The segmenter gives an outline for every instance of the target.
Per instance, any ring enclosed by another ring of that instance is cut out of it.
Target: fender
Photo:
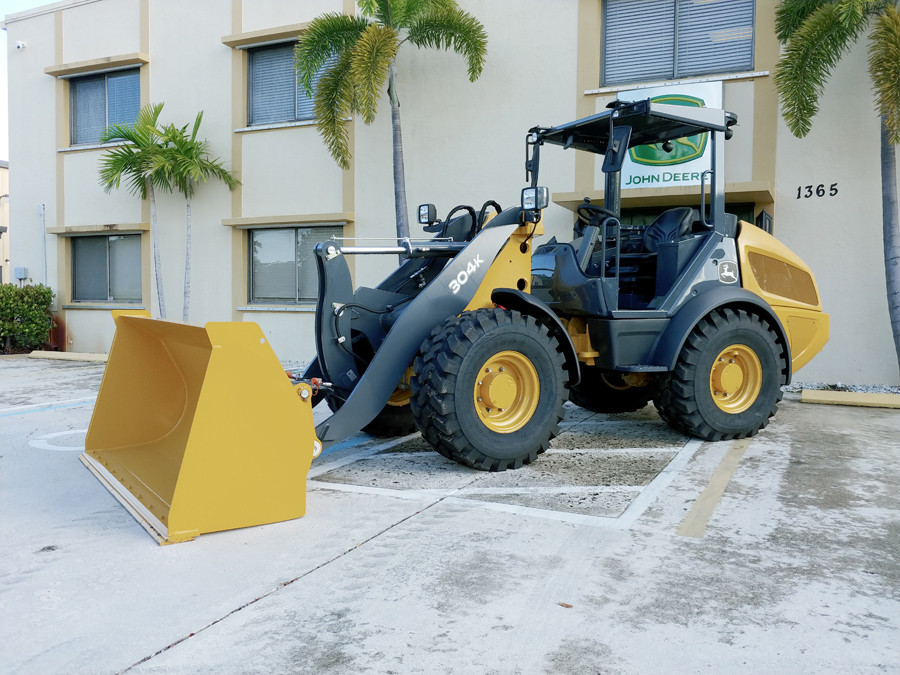
[[[690,333],[700,320],[712,311],[724,307],[746,308],[768,320],[785,350],[787,373],[786,384],[791,382],[791,360],[789,343],[786,332],[781,322],[768,304],[761,298],[752,292],[730,286],[718,286],[702,292],[684,304],[672,317],[668,325],[657,341],[653,355],[652,363],[665,365],[668,371],[674,369],[679,355]]]
[[[563,348],[566,363],[565,367],[569,373],[569,387],[577,386],[580,382],[580,367],[575,347],[567,330],[560,320],[544,302],[534,296],[516,289],[503,288],[492,291],[491,300],[499,306],[541,319],[547,322],[553,335],[558,339]]]

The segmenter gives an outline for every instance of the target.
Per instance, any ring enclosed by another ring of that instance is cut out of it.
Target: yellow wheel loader
[[[499,472],[533,462],[558,432],[566,399],[593,411],[613,412],[640,408],[652,400],[664,421],[678,430],[710,441],[751,436],[768,423],[793,372],[811,359],[827,342],[828,326],[812,272],[796,255],[764,231],[725,212],[724,148],[737,118],[724,110],[679,106],[649,101],[616,104],[599,114],[556,127],[534,127],[526,139],[526,187],[520,206],[503,210],[493,201],[479,209],[458,206],[441,222],[432,204],[419,207],[419,219],[433,239],[382,247],[351,246],[328,240],[314,249],[320,284],[316,316],[316,356],[303,376],[289,381],[259,328],[252,323],[212,323],[203,328],[126,315],[116,316],[117,331],[87,438],[83,461],[162,544],[183,541],[202,533],[284,520],[304,515],[306,474],[315,455],[364,428],[374,433],[399,434],[416,427],[439,454],[474,468]],[[704,173],[698,205],[667,210],[646,228],[625,228],[620,221],[620,171],[629,148],[657,144],[665,150],[676,139],[707,133],[712,153],[711,169]],[[541,147],[547,143],[603,155],[604,205],[586,200],[578,206],[572,241],[535,245],[550,192],[538,183]],[[406,259],[378,287],[353,287],[345,256],[401,253]],[[323,401],[335,412],[314,429],[311,408]]]

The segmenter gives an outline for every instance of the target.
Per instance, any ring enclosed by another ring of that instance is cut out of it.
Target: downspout
[[[46,238],[45,213],[45,204],[41,202],[39,209],[41,226],[40,228],[42,244],[42,285],[47,286],[47,261]]]

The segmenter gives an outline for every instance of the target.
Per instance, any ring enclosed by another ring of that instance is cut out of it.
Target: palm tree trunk
[[[150,201],[151,229],[150,233],[151,237],[154,266],[154,276],[156,284],[159,312],[159,316],[162,320],[166,318],[166,312],[163,287],[158,237],[157,212],[156,206],[155,193],[152,184],[148,177],[146,183]]]
[[[186,324],[189,320],[190,293],[191,279],[191,245],[192,241],[191,234],[191,199],[189,195],[186,198],[186,220],[185,257],[184,282],[183,311],[183,320]]]
[[[881,159],[884,255],[888,307],[893,337],[898,360],[898,367],[900,367],[900,218],[898,218],[898,205],[896,159],[895,146],[890,142],[886,116],[881,117]]]
[[[410,235],[404,169],[399,99],[397,95],[395,80],[396,71],[392,61],[389,69],[388,92],[391,107],[393,150],[393,168],[395,199],[396,229],[398,240],[408,239]]]

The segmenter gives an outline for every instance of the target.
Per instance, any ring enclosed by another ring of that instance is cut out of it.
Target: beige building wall
[[[365,239],[390,238],[394,231],[390,114],[385,100],[374,124],[350,123],[354,160],[349,171],[341,171],[328,156],[313,124],[247,128],[247,47],[296,34],[311,19],[326,11],[353,11],[353,0],[286,3],[276,0],[70,0],[8,19],[8,40],[28,42],[29,48],[10,55],[10,81],[15,233],[12,264],[43,270],[42,238],[46,235],[47,267],[70,351],[106,351],[114,333],[107,306],[71,303],[70,235],[107,229],[142,233],[143,307],[156,309],[150,262],[149,205],[122,191],[106,195],[98,185],[96,168],[102,148],[68,148],[68,76],[116,64],[141,64],[142,102],[166,102],[162,120],[187,124],[203,109],[202,137],[243,183],[233,194],[220,184],[200,186],[193,204],[194,236],[192,322],[231,320],[259,322],[282,360],[308,361],[314,354],[313,308],[248,304],[248,228],[341,223],[345,235]],[[871,114],[863,51],[858,51],[837,71],[811,137],[802,141],[791,138],[780,121],[772,76],[779,49],[773,35],[775,3],[757,3],[754,72],[712,80],[722,82],[724,106],[740,116],[727,156],[729,202],[749,202],[774,216],[775,234],[804,257],[818,275],[826,310],[832,314],[832,339],[824,352],[799,374],[797,379],[896,384],[898,377],[887,320],[881,250],[876,118]],[[489,198],[513,206],[524,184],[524,136],[530,126],[551,125],[598,112],[623,89],[600,87],[602,20],[600,0],[554,0],[551,12],[545,0],[462,0],[460,4],[483,22],[489,37],[488,59],[481,79],[471,84],[460,56],[404,46],[397,63],[410,216],[418,203],[435,202],[440,216],[461,202],[478,207]],[[550,147],[542,155],[541,182],[551,188],[554,203],[546,214],[548,236],[570,237],[573,207],[585,197],[602,198],[603,180],[596,157]],[[164,286],[170,319],[181,317],[184,200],[176,195],[161,195],[158,203]],[[623,205],[699,204],[698,187],[660,189],[623,190]],[[357,283],[375,284],[395,267],[392,255],[353,259],[351,269]],[[839,193],[835,198],[796,199],[797,186],[837,183]],[[846,119],[847,101],[855,102],[860,114]],[[40,205],[44,204],[46,234],[41,232]]]
[[[897,366],[887,309],[882,224],[879,117],[873,112],[873,97],[867,72],[865,43],[854,49],[837,68],[808,136],[797,140],[780,120],[777,132],[777,206],[774,233],[804,258],[817,274],[823,305],[831,315],[832,334],[823,352],[801,372],[801,377],[821,381],[898,383]]]

